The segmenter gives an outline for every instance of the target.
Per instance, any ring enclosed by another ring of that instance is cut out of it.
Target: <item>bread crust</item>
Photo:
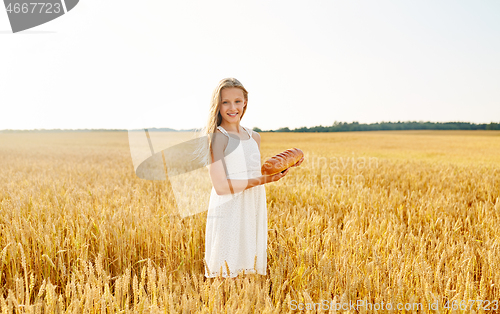
[[[304,155],[300,149],[296,148],[287,149],[287,150],[269,159],[262,165],[261,170],[262,175],[273,175],[283,171],[297,163]]]

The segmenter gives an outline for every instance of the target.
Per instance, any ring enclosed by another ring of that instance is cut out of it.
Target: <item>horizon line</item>
[[[56,131],[60,132],[64,131],[75,132],[84,132],[107,131],[123,132],[128,131],[139,131],[147,129],[148,131],[157,132],[185,132],[200,131],[202,128],[180,129],[175,129],[166,127],[154,128],[135,128],[131,129],[115,128],[94,128],[64,129],[59,128],[47,129],[43,128],[39,129],[4,129],[0,130],[0,133],[7,132],[14,132],[18,131],[25,132],[45,132]],[[331,125],[319,125],[308,127],[304,126],[293,128],[298,129],[334,126],[340,124],[347,124],[374,125],[379,124],[418,123],[423,123],[446,124],[455,123],[477,125],[500,124],[500,122],[478,123],[463,121],[454,121],[438,122],[418,120],[420,121],[412,120],[404,121],[398,120],[400,121],[385,121],[370,123],[360,123],[357,121],[348,122],[336,121]],[[258,129],[262,132],[286,129],[293,130],[288,127],[281,127],[274,129],[264,130],[255,126],[251,129]]]

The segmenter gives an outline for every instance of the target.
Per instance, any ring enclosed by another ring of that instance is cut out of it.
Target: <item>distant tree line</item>
[[[424,122],[420,121],[392,122],[379,122],[370,124],[366,124],[357,122],[348,123],[335,121],[331,126],[324,126],[304,127],[296,128],[292,130],[287,127],[280,128],[276,130],[262,130],[258,127],[252,128],[257,132],[341,132],[364,131],[400,130],[500,130],[500,123],[478,124],[467,122]]]

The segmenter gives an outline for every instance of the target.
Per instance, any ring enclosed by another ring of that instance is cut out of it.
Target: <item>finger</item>
[[[303,162],[304,158],[303,156],[294,166],[298,166]]]

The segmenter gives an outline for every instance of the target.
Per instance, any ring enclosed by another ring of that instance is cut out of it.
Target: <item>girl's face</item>
[[[221,98],[220,113],[223,119],[224,120],[230,123],[234,123],[240,121],[243,110],[247,103],[244,97],[243,91],[241,89],[234,87],[227,88],[223,88],[221,91]]]

